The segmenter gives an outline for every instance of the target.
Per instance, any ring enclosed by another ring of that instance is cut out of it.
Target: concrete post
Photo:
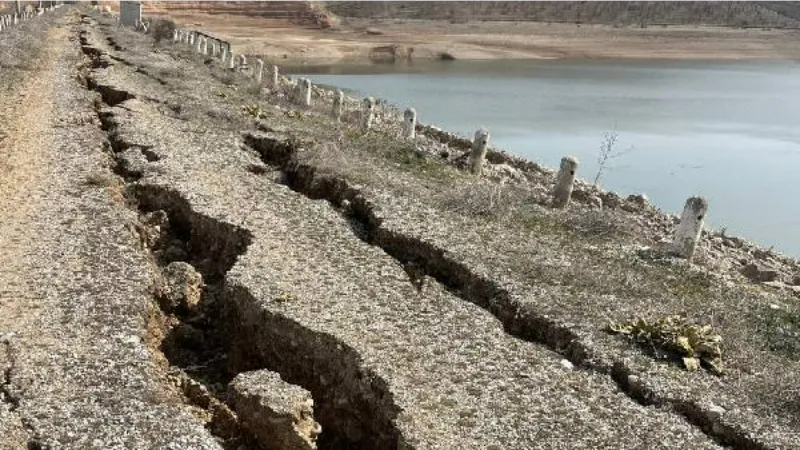
[[[231,50],[228,63],[228,69],[231,70],[235,70],[236,56]]]
[[[227,59],[228,55],[228,53],[227,48],[223,46],[221,50],[221,55],[220,60],[224,65]]]
[[[260,85],[262,82],[264,63],[262,59],[257,59],[257,62],[255,70],[255,79],[256,83]]]
[[[196,41],[194,47],[196,53],[202,53],[202,45],[203,37],[198,35],[196,38]]]
[[[363,107],[361,121],[361,128],[363,132],[369,131],[372,127],[372,124],[374,120],[375,101],[373,97],[368,97],[363,100]]]
[[[708,203],[706,199],[702,197],[695,196],[687,199],[681,218],[680,223],[676,231],[672,250],[677,255],[691,261],[702,232],[704,221],[708,208]]]
[[[475,134],[470,155],[470,171],[474,174],[480,174],[488,148],[488,143],[491,136],[487,130],[479,129]]]
[[[277,65],[273,65],[271,69],[271,87],[274,88],[278,88],[279,86],[279,69]]]
[[[337,121],[337,122],[341,121],[342,113],[343,113],[344,95],[341,90],[337,90],[334,95],[332,108],[332,112],[331,112],[333,119]]]
[[[311,107],[312,82],[308,79],[302,79],[301,82],[302,83],[301,88],[301,105],[307,107]]]
[[[415,139],[415,134],[417,119],[417,115],[416,111],[412,108],[407,108],[404,113],[403,138],[408,139]]]
[[[246,55],[241,54],[238,58],[238,70],[241,71],[245,70],[247,67],[247,60],[245,56]]]
[[[203,44],[201,53],[205,56],[209,56],[209,55],[213,50],[209,44],[209,39],[204,37],[203,40]]]
[[[179,30],[175,29],[173,32],[173,42],[178,42],[179,38],[179,34],[180,34]]]
[[[576,172],[579,163],[576,158],[570,156],[562,158],[559,171],[557,176],[555,188],[553,194],[553,206],[557,208],[565,208],[570,201],[573,189]]]

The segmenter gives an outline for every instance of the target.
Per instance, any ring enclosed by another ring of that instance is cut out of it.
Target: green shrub
[[[703,366],[716,375],[721,375],[723,371],[721,359],[721,335],[713,334],[711,325],[701,325],[690,323],[678,316],[670,316],[653,321],[649,321],[642,318],[624,323],[610,323],[606,331],[627,336],[640,345],[646,348],[663,350],[680,357],[685,368],[690,371],[696,370]]]
[[[170,40],[173,38],[174,30],[177,28],[173,20],[167,19],[155,19],[152,24],[151,33],[157,44],[163,40]]]

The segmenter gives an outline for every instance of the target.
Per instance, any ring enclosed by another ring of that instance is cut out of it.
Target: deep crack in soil
[[[114,172],[126,182],[126,197],[129,204],[138,209],[140,221],[135,225],[145,250],[150,251],[156,275],[154,282],[153,310],[149,319],[151,347],[157,352],[156,359],[163,359],[171,382],[180,386],[185,402],[198,408],[208,430],[222,441],[225,448],[240,449],[257,448],[256,440],[240,427],[236,415],[228,406],[227,385],[240,372],[265,368],[278,372],[285,381],[302,386],[311,391],[320,414],[322,433],[317,440],[319,449],[377,449],[385,447],[353,442],[339,430],[335,398],[326,393],[330,388],[318,380],[342,378],[337,372],[360,372],[357,354],[340,343],[293,323],[275,327],[275,345],[290,348],[290,344],[300,339],[315,347],[327,359],[308,366],[303,358],[272,360],[267,360],[250,352],[247,332],[241,329],[225,280],[226,274],[251,242],[251,236],[247,230],[196,213],[180,194],[163,187],[138,184],[141,174],[127,171],[120,153],[135,147],[151,162],[159,157],[147,147],[125,141],[117,131],[112,106],[124,107],[124,102],[135,97],[132,93],[100,82],[90,72],[86,77],[86,87],[97,92],[103,97],[95,106],[114,161]],[[185,273],[197,273],[202,279],[199,295],[193,301],[175,302],[168,298],[169,273],[176,267],[182,267]],[[381,422],[368,418],[372,423],[357,424],[362,431],[386,437],[379,442],[397,442],[397,432],[389,421]],[[94,49],[88,41],[88,34],[81,33],[82,46],[92,68],[103,69],[105,65],[92,62],[108,57],[105,53]],[[353,397],[352,405],[364,404],[366,400]],[[378,397],[388,396],[387,390],[378,388]],[[373,411],[378,406],[364,405],[364,411]],[[272,325],[266,320],[258,326],[265,329]],[[249,295],[238,290],[236,295]]]
[[[622,362],[607,363],[602,360],[568,327],[527,308],[521,308],[511,294],[494,281],[475,273],[463,264],[448,256],[445,250],[412,236],[407,236],[381,226],[382,219],[375,213],[375,208],[360,191],[343,178],[320,173],[314,166],[299,161],[294,141],[278,133],[247,133],[244,137],[246,146],[258,153],[263,162],[280,170],[289,188],[310,198],[326,200],[349,219],[353,233],[365,242],[378,247],[401,264],[409,275],[410,282],[420,290],[425,276],[430,276],[459,298],[482,307],[500,320],[508,334],[526,341],[542,344],[565,357],[578,368],[608,375],[627,396],[643,406],[666,407],[682,417],[721,445],[737,450],[767,450],[766,446],[754,440],[745,431],[717,422],[715,414],[692,402],[662,397],[645,385],[632,381],[636,378]]]

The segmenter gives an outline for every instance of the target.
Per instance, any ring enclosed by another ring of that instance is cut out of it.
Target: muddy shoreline
[[[240,53],[261,55],[271,60],[315,64],[406,61],[450,59],[467,60],[544,59],[719,60],[800,60],[800,30],[792,29],[714,27],[710,26],[654,26],[643,28],[532,22],[482,22],[452,23],[444,21],[343,19],[337,26],[327,29],[315,29],[257,17],[228,16],[193,13],[173,15],[172,19],[183,26],[201,27],[230,41]]]

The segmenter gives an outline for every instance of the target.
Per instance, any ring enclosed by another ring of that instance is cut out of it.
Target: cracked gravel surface
[[[62,13],[43,37],[44,46],[35,69],[29,72],[4,97],[12,99],[10,108],[4,106],[2,126],[7,138],[0,145],[5,170],[0,180],[0,251],[3,263],[0,272],[0,333],[7,341],[7,352],[0,361],[8,366],[3,395],[11,398],[14,411],[9,413],[9,404],[0,405],[1,446],[5,448],[53,448],[76,449],[219,448],[202,426],[172,401],[155,374],[155,368],[145,342],[145,320],[151,299],[147,256],[138,247],[138,238],[127,225],[136,218],[114,191],[105,138],[92,107],[94,97],[77,80],[78,65],[82,63],[74,15]]]
[[[729,318],[753,304],[735,286],[712,297],[679,296],[661,270],[618,265],[635,257],[636,240],[587,241],[565,251],[574,236],[553,224],[566,218],[537,207],[542,220],[525,230],[461,214],[432,200],[466,178],[444,170],[446,184],[367,151],[364,139],[350,141],[344,152],[326,156],[358,161],[361,165],[321,165],[325,174],[349,180],[379,224],[369,224],[324,200],[313,200],[285,184],[300,172],[265,164],[258,152],[246,145],[244,135],[259,126],[287,132],[302,148],[352,135],[314,112],[289,111],[282,95],[257,91],[270,101],[259,125],[240,111],[252,98],[252,85],[172,45],[153,46],[150,37],[114,27],[106,17],[83,20],[72,12],[59,15],[43,42],[36,68],[6,87],[12,105],[1,113],[0,227],[0,383],[0,448],[222,448],[165,379],[159,358],[148,345],[148,314],[153,306],[153,264],[134,229],[138,214],[123,194],[138,191],[209,226],[216,234],[206,241],[209,248],[229,245],[247,233],[249,245],[239,256],[225,278],[224,300],[235,314],[230,326],[241,364],[250,370],[266,368],[311,392],[329,449],[360,443],[364,448],[469,449],[642,449],[723,448],[709,436],[749,436],[734,443],[733,448],[797,449],[798,439],[793,417],[752,407],[760,396],[748,392],[769,374],[745,372],[734,363],[732,377],[720,379],[704,373],[688,374],[600,331],[604,321],[647,311],[665,313],[704,304],[723,313],[719,325],[740,322]],[[524,327],[539,324],[547,331],[567,330],[590,356],[561,355],[558,346]],[[511,301],[495,292],[486,306],[470,288],[479,279],[490,279]],[[418,262],[430,272],[419,291],[398,256]],[[762,361],[789,381],[794,364],[769,355]],[[743,360],[758,344],[748,339],[736,356]],[[605,292],[607,285],[644,285],[624,292]],[[637,402],[631,385],[640,383],[649,398]],[[634,279],[603,278],[620,267]],[[457,262],[464,273],[444,275],[449,262]],[[79,82],[78,71],[88,78],[92,92]],[[393,146],[394,138],[379,138],[378,145]],[[513,328],[500,320],[523,318]],[[85,55],[97,55],[88,71]],[[746,333],[736,331],[725,338],[744,338]],[[379,132],[393,131],[379,121]]]
[[[398,442],[410,448],[681,448],[718,448],[716,444],[677,415],[639,405],[621,392],[608,376],[564,367],[561,356],[545,347],[509,336],[494,316],[431,282],[421,294],[414,288],[402,266],[383,251],[360,240],[348,219],[326,202],[312,200],[275,182],[278,173],[254,174],[248,168],[261,163],[253,151],[242,151],[241,128],[220,126],[206,113],[230,107],[183,90],[197,82],[208,84],[207,92],[225,88],[205,74],[191,74],[178,84],[160,82],[141,72],[160,73],[159,65],[172,64],[164,53],[149,55],[151,60],[109,50],[116,62],[96,77],[97,85],[136,97],[103,111],[125,148],[145,148],[159,157],[141,169],[137,184],[175,193],[187,201],[194,213],[245,229],[252,234],[252,243],[227,275],[227,285],[242,316],[250,346],[287,346],[271,351],[280,356],[302,352],[315,343],[322,352],[339,347],[356,354],[351,366],[340,370],[361,373],[355,381],[326,366],[322,356],[312,354],[297,364],[318,367],[307,380],[322,416],[323,427],[335,421],[349,439],[367,441],[371,448],[385,448]],[[277,317],[301,327],[307,335],[289,337],[273,335],[265,316]],[[192,117],[174,117],[164,105],[180,102]],[[296,366],[275,364],[290,375],[300,371]],[[324,389],[342,391],[326,402]]]

